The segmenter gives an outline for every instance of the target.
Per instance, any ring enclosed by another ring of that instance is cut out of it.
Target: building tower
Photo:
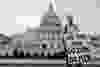
[[[56,10],[55,12],[54,6],[52,2],[50,2],[48,9],[44,14],[41,19],[41,22],[40,27],[49,27],[45,29],[50,29],[48,30],[52,29],[53,30],[52,28],[56,27],[57,29],[58,25],[60,27],[61,26],[61,22],[60,17],[56,15]]]

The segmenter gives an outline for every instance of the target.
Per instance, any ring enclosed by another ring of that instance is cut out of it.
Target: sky
[[[18,19],[17,21],[16,17],[19,16],[33,16],[34,17],[32,21],[33,21],[35,17],[40,17],[41,13],[43,10],[44,7],[45,9],[47,2],[46,4],[47,0],[42,0],[44,1],[38,0],[0,0],[0,26],[1,24],[0,28],[0,32],[10,33],[8,34],[18,32],[23,32],[24,30],[23,24],[19,24],[21,23],[17,24]],[[34,23],[36,24],[36,20],[37,22],[36,18]],[[31,21],[30,18],[29,21]]]
[[[2,32],[11,33],[18,32],[16,31],[20,32],[24,31],[24,28],[22,24],[16,24],[16,20],[17,22],[16,17],[19,16],[39,16],[39,18],[44,11],[46,7],[47,9],[48,0],[0,0],[0,32],[2,29]],[[74,16],[80,16],[80,22],[82,30],[86,32],[89,31],[91,32],[92,30],[94,31],[98,31],[97,29],[99,26],[100,18],[99,20],[100,15],[99,12],[100,14],[100,9],[98,8],[96,8],[96,1],[94,0],[81,0],[83,1],[77,0],[56,0],[57,10],[55,10],[59,13],[57,14],[60,14],[64,12],[64,9],[71,8],[72,8],[72,12]],[[85,27],[86,29],[83,28]]]
[[[97,8],[96,4],[97,5],[96,1],[99,2],[96,0],[56,0],[57,2],[57,10],[58,14],[60,14],[64,12],[63,9],[65,9],[72,8],[72,12],[73,16],[80,16],[80,22],[77,23],[80,24],[81,28],[80,26],[82,32],[100,32],[98,29],[100,24],[100,18],[99,20],[100,14],[100,8],[98,8],[99,6]]]

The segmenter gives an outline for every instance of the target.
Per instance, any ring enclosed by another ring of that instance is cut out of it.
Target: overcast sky
[[[57,7],[58,5],[57,9],[58,13],[63,13],[64,12],[63,9],[66,8],[64,9],[71,8],[72,8],[72,14],[75,16],[80,16],[80,22],[81,28],[83,32],[100,32],[98,29],[100,26],[100,8],[97,8],[96,3],[97,5],[96,0],[56,0],[57,2]]]
[[[0,0],[0,25],[1,23],[0,30],[1,30],[7,33],[10,32],[11,33],[12,32],[21,31],[22,32],[24,28],[23,25],[16,25],[16,16],[40,16],[41,13],[43,9],[42,8],[46,7],[46,4],[47,0]]]
[[[21,32],[23,30],[23,26],[21,25],[16,25],[16,16],[40,16],[44,9],[45,8],[47,7],[47,0],[0,0],[0,26],[1,24],[0,29],[1,30],[5,32],[14,32],[19,31],[20,28]],[[57,11],[58,13],[62,13],[64,12],[64,8],[72,8],[72,13],[76,16],[80,16],[81,20],[79,21],[81,21],[81,25],[85,32],[85,30],[88,30],[86,29],[84,29],[84,26],[86,26],[86,28],[90,28],[89,30],[91,30],[92,32],[93,29],[97,31],[97,29],[99,26],[100,19],[99,21],[100,14],[98,13],[100,13],[100,9],[98,8],[97,10],[96,5],[96,1],[94,0],[87,0],[89,1],[85,0],[57,0],[57,4],[56,2],[57,7]],[[97,25],[94,27],[92,26]],[[91,28],[92,28],[93,28],[92,30]]]

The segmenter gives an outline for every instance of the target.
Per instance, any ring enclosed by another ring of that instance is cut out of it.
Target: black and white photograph
[[[0,67],[90,67],[88,66],[95,67],[99,67],[100,65],[100,58],[99,54],[100,48],[100,40],[99,21],[100,23],[99,14],[99,0],[0,0]]]

